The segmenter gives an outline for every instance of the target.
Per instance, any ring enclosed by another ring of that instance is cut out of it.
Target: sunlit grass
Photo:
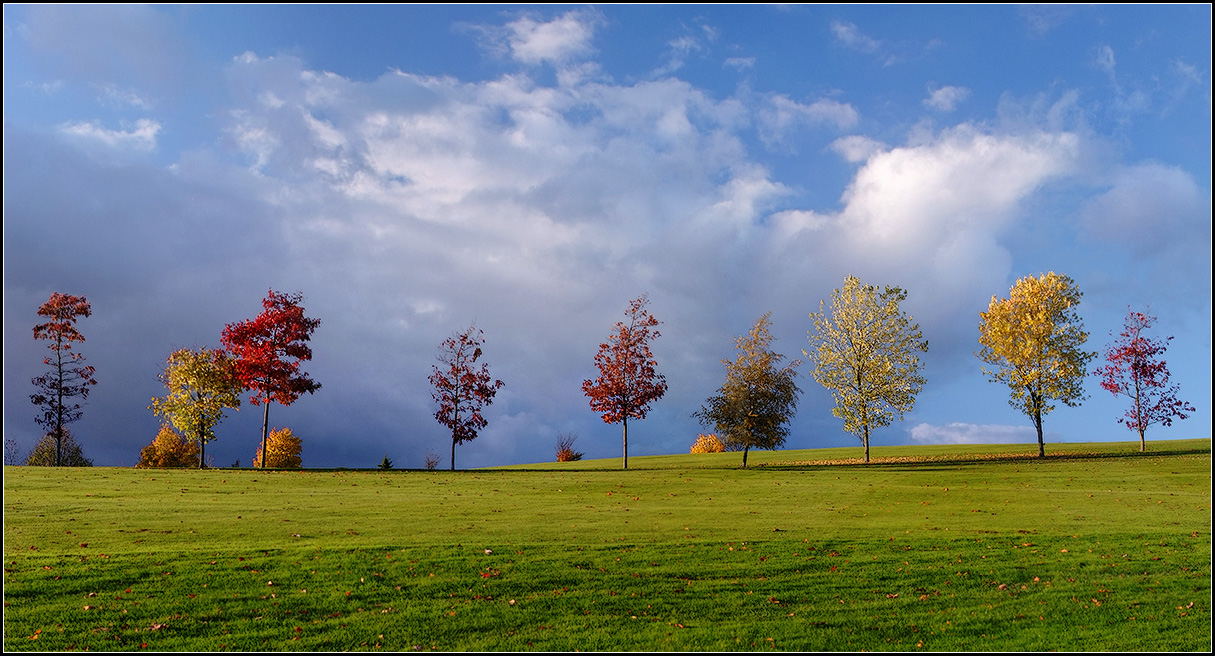
[[[472,471],[283,471],[5,468],[5,649],[10,650],[106,649],[249,650],[425,649],[464,650],[664,649],[1203,650],[1210,647],[1211,441],[1155,443],[1146,455],[1130,444],[1064,445],[1046,460],[1009,458],[1024,446],[874,448],[875,463],[843,464],[856,450],[752,453],[747,471],[733,453],[631,458],[629,471],[618,471],[619,459]]]

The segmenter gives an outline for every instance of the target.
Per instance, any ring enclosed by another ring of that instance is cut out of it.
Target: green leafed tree
[[[900,307],[907,293],[898,287],[886,287],[883,291],[850,275],[845,278],[844,287],[833,291],[830,315],[826,314],[822,301],[819,312],[809,314],[815,328],[808,334],[812,349],[803,352],[816,365],[813,374],[816,380],[832,392],[835,402],[834,415],[844,420],[844,428],[858,437],[864,446],[864,461],[870,461],[870,434],[873,429],[890,425],[897,413],[899,420],[914,407],[914,402],[925,381],[920,373],[923,366],[917,355],[929,349],[919,327]]]
[[[1077,311],[1082,295],[1073,280],[1065,275],[1049,272],[1038,277],[1028,276],[1020,279],[1011,287],[1009,299],[992,298],[988,310],[980,313],[980,351],[975,355],[993,368],[982,367],[992,381],[1007,385],[1010,390],[1009,404],[1029,416],[1036,427],[1040,458],[1044,456],[1042,417],[1054,409],[1052,399],[1074,407],[1084,399],[1083,383],[1089,362],[1098,354],[1081,349],[1088,337]]]
[[[743,451],[743,468],[747,463],[749,448],[775,449],[783,445],[789,432],[788,424],[795,412],[797,399],[800,392],[795,380],[801,361],[795,360],[781,367],[784,356],[773,351],[771,346],[774,339],[770,333],[770,313],[765,313],[756,323],[749,333],[736,339],[737,354],[734,360],[723,360],[726,370],[726,378],[719,390],[694,415],[704,425],[713,427],[724,441],[726,449]]]
[[[169,392],[163,397],[153,398],[150,407],[157,415],[164,417],[188,438],[197,440],[199,468],[205,464],[205,444],[215,438],[214,428],[222,418],[227,408],[239,408],[242,384],[237,375],[234,360],[226,351],[203,348],[197,351],[182,348],[170,355],[161,376]]]

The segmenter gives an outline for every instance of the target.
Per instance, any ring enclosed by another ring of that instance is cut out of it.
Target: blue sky
[[[40,6],[4,6],[4,434],[29,449],[39,436],[28,396],[46,347],[31,339],[37,308],[54,291],[88,296],[94,315],[79,324],[99,382],[73,431],[98,465],[133,465],[159,424],[146,405],[164,390],[156,375],[173,349],[217,345],[224,324],[254,317],[268,289],[303,293],[309,316],[321,318],[307,369],[324,387],[287,408],[272,406],[270,421],[303,437],[306,466],[374,466],[386,453],[400,466],[421,467],[428,451],[448,457],[450,438],[434,420],[428,378],[440,341],[474,321],[484,330],[491,373],[505,382],[479,439],[458,448],[456,465],[468,467],[551,460],[559,432],[574,431],[587,458],[620,456],[620,427],[602,423],[579,389],[594,374],[593,355],[631,299],[648,292],[663,335],[653,346],[670,391],[630,433],[630,455],[685,452],[702,429],[690,415],[719,387],[734,338],[771,310],[777,351],[800,358],[813,312],[850,273],[871,284],[901,286],[928,343],[925,386],[911,414],[873,435],[874,445],[1035,440],[1032,425],[979,370],[977,314],[1020,277],[1053,270],[1073,277],[1085,295],[1080,310],[1093,352],[1110,342],[1129,306],[1157,314],[1174,380],[1198,410],[1190,420],[1148,430],[1149,439],[1211,436],[1211,11],[1208,5],[1015,7],[1011,6]],[[1043,422],[1048,443],[1134,439],[1116,420],[1125,406],[1089,377],[1081,407],[1060,407]],[[832,397],[803,370],[801,402],[786,449],[859,445],[831,413]],[[261,409],[246,404],[222,423],[208,451],[219,465],[250,461],[260,433]]]

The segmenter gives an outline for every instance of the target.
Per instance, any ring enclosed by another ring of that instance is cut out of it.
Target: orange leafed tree
[[[627,469],[628,447],[627,423],[629,419],[644,419],[652,403],[662,397],[667,389],[665,377],[657,372],[657,363],[650,349],[650,343],[661,335],[655,328],[661,323],[646,310],[648,299],[645,294],[630,302],[626,315],[628,323],[618,322],[606,343],[601,344],[594,360],[599,372],[598,378],[584,381],[581,388],[589,398],[592,410],[601,414],[605,423],[623,423],[623,468]]]
[[[140,451],[140,461],[136,464],[136,468],[180,468],[197,466],[200,457],[199,446],[198,442],[179,433],[168,423],[162,425],[155,439]]]
[[[73,402],[74,398],[86,399],[92,385],[96,384],[94,367],[84,364],[84,355],[72,351],[73,343],[86,341],[75,325],[77,318],[91,316],[91,306],[85,298],[55,292],[38,310],[38,315],[49,318],[47,322],[34,326],[34,339],[49,341],[53,355],[44,359],[44,364],[51,367],[49,372],[32,380],[38,392],[29,397],[33,403],[41,408],[41,415],[34,420],[55,438],[55,466],[63,464],[65,425],[82,417],[82,404]]]

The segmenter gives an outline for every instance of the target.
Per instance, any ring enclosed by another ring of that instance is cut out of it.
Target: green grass
[[[749,470],[740,470],[741,453],[635,457],[623,472],[617,459],[467,471],[299,471],[4,468],[4,650],[133,649],[182,650],[916,650],[1208,650],[1211,645],[1211,441],[1154,442],[1144,455],[1131,443],[1052,445],[1046,460],[1030,459],[1025,445],[875,448],[875,463],[855,464],[856,449],[751,453]]]

